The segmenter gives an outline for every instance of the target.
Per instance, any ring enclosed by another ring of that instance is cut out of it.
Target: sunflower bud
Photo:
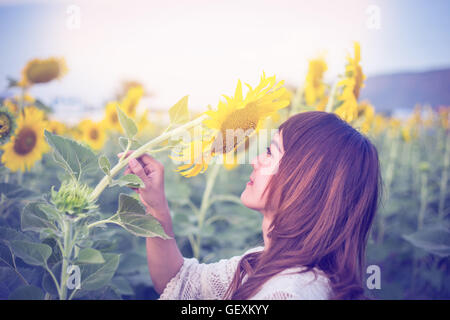
[[[90,195],[93,190],[86,185],[77,183],[77,181],[71,180],[62,182],[60,189],[56,192],[52,186],[51,195],[52,203],[56,206],[58,210],[62,211],[71,215],[76,215],[88,212],[98,207],[94,203],[89,200]]]

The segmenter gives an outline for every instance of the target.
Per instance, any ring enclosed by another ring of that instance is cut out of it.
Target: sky
[[[188,93],[190,108],[202,110],[209,104],[216,106],[222,94],[232,95],[238,79],[255,86],[264,70],[267,75],[273,75],[291,85],[298,86],[304,81],[309,60],[323,54],[328,64],[327,79],[331,81],[344,70],[346,55],[351,52],[354,41],[360,41],[363,70],[367,76],[380,74],[445,68],[450,66],[450,25],[449,20],[450,0],[350,0],[334,1],[316,0],[312,1],[298,0],[242,0],[138,1],[86,0],[72,1],[0,1],[0,95],[12,94],[5,90],[7,77],[18,77],[27,60],[55,56],[65,57],[70,71],[62,80],[32,88],[31,93],[48,103],[62,102],[74,106],[100,108],[113,97],[123,80],[136,80],[141,82],[152,95],[146,102],[149,108],[166,109]]]

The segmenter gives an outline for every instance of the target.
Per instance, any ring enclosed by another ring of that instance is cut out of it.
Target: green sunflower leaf
[[[104,254],[103,257],[105,262],[101,264],[84,264],[80,265],[81,275],[81,290],[87,290],[87,291],[100,289],[109,283],[114,275],[119,264],[120,255],[116,254]]]
[[[23,231],[31,231],[40,232],[46,229],[49,229],[58,232],[58,228],[56,226],[54,222],[56,221],[60,223],[62,219],[60,215],[57,210],[53,207],[44,203],[35,202],[31,202],[25,206],[22,212],[21,217],[21,227]]]
[[[42,289],[33,285],[25,285],[27,286],[22,286],[17,288],[12,292],[11,293],[8,298],[10,300],[44,300],[45,296],[45,294]]]
[[[186,95],[181,99],[173,106],[169,109],[169,113],[170,121],[172,125],[184,124],[190,120],[190,117],[188,107],[188,96]]]
[[[403,235],[403,238],[415,246],[440,257],[446,257],[450,256],[450,229],[448,226],[441,224],[438,224],[429,226],[412,234],[407,235]]]
[[[3,194],[8,198],[12,199],[19,198],[23,199],[30,198],[38,196],[38,194],[31,190],[26,189],[20,186],[20,185],[8,183],[0,183],[0,194]]]
[[[114,186],[117,185],[121,187],[128,186],[126,187],[135,188],[144,188],[145,186],[144,182],[137,176],[133,174],[129,174],[122,176],[118,179],[111,182],[110,186]]]
[[[105,261],[101,252],[95,249],[91,248],[83,248],[79,253],[76,263],[83,264],[101,264],[105,262]]]
[[[14,254],[20,258],[26,263],[32,265],[41,266],[45,266],[49,257],[51,256],[52,252],[51,247],[45,244],[19,240],[15,240],[10,243],[10,246]]]
[[[110,174],[111,165],[108,159],[105,155],[101,155],[98,160],[99,166],[103,172],[107,175],[111,175]]]
[[[126,136],[130,139],[131,139],[138,133],[138,129],[134,121],[123,112],[118,105],[117,105],[116,109],[121,126],[125,132]]]
[[[73,177],[78,180],[79,180],[83,172],[85,173],[93,171],[97,169],[97,157],[90,148],[86,147],[71,139],[57,135],[45,130],[45,136],[48,143],[53,149],[54,160],[62,167]]]
[[[159,237],[165,239],[172,239],[165,232],[159,221],[149,214],[147,214],[144,208],[138,200],[125,194],[119,194],[119,208],[114,222],[118,224],[131,233],[137,236],[146,237]]]

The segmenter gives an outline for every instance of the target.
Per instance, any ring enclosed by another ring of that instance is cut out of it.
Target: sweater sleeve
[[[215,263],[208,263],[210,264],[200,263],[196,258],[185,258],[182,266],[178,272],[169,282],[159,298],[161,300],[194,300],[199,299],[203,300],[214,299],[222,299],[231,282],[238,264],[242,256],[236,256],[229,259],[223,259]],[[245,254],[263,249],[263,247],[259,247],[248,250]]]

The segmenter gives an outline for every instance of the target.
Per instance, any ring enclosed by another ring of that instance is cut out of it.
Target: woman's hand
[[[145,154],[136,159],[130,159],[128,162],[128,166],[124,172],[124,174],[134,174],[140,178],[144,182],[145,186],[144,188],[132,189],[138,193],[142,202],[150,212],[153,215],[157,218],[163,218],[167,213],[170,216],[168,203],[166,198],[164,186],[164,165],[149,155]],[[133,152],[134,151],[128,151],[127,156]],[[122,154],[118,154],[119,158]]]
[[[147,257],[148,265],[153,284],[156,291],[161,294],[168,283],[179,271],[183,263],[183,257],[177,245],[172,228],[172,222],[164,188],[164,166],[159,162],[149,155],[145,154],[136,159],[129,159],[128,166],[123,174],[135,174],[145,183],[145,188],[132,189],[138,193],[142,202],[147,208],[148,212],[160,222],[165,231],[173,239],[162,239],[158,237],[146,237]],[[133,152],[129,151],[127,156]],[[118,154],[119,157],[123,154]]]

